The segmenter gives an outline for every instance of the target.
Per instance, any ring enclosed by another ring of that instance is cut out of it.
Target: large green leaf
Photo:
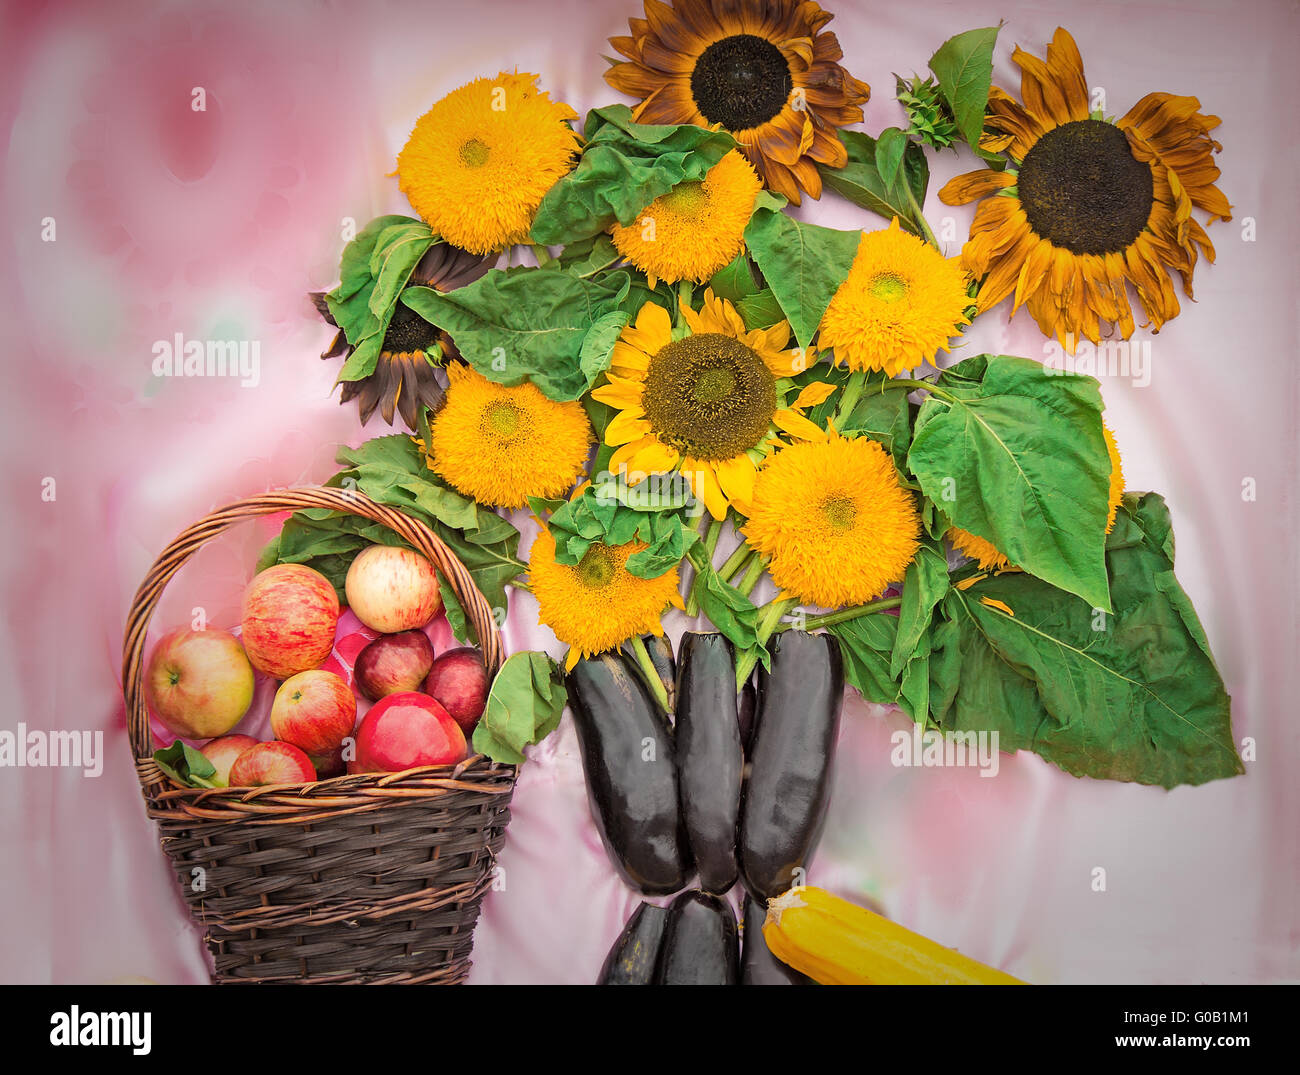
[[[939,89],[950,109],[962,136],[970,146],[977,147],[983,126],[993,67],[992,58],[999,26],[969,30],[945,41],[930,59],[929,66],[937,77]]]
[[[894,704],[898,698],[898,686],[890,670],[890,655],[895,646],[899,619],[885,612],[863,616],[830,626],[827,630],[839,640],[844,660],[846,682],[857,690],[867,700],[884,704]]]
[[[1244,772],[1232,738],[1229,699],[1209,649],[1204,630],[1174,575],[1168,511],[1161,496],[1127,494],[1106,548],[1114,615],[1101,614],[1087,603],[1026,574],[1008,573],[982,579],[966,589],[951,589],[943,602],[944,623],[936,630],[932,677],[934,717],[944,730],[997,730],[1002,750],[1031,749],[1071,774],[1162,785],[1196,784]]]
[[[898,141],[896,136],[882,134],[886,144],[883,150],[878,141],[865,133],[841,130],[838,135],[847,149],[848,163],[842,168],[819,168],[824,184],[856,205],[877,214],[887,221],[897,217],[902,228],[917,236],[925,236],[919,210],[924,203],[929,177],[928,165],[924,152],[919,145],[907,140],[897,161]],[[881,172],[881,163],[894,171],[888,180]]]
[[[534,241],[545,245],[564,244],[598,235],[615,223],[629,225],[647,205],[682,182],[699,181],[736,143],[729,133],[689,124],[662,126],[633,123],[631,110],[624,104],[591,110],[586,122],[586,145],[577,168],[559,180],[543,198],[530,231]]]
[[[858,231],[846,232],[797,221],[780,210],[765,206],[756,210],[745,232],[745,243],[780,305],[800,346],[809,347],[831,299],[847,275],[855,257],[861,235]]]
[[[1110,465],[1101,425],[1102,402],[1095,378],[1058,374],[1022,357],[980,355],[941,374],[942,397],[931,394],[920,406],[907,462],[924,492],[958,526],[993,543],[1014,565],[1109,611],[1104,556]]]
[[[578,564],[593,544],[622,545],[635,540],[645,543],[646,547],[630,556],[625,566],[630,573],[642,578],[658,578],[678,565],[699,536],[683,515],[684,499],[661,510],[628,506],[626,493],[621,497],[611,490],[618,483],[611,481],[585,488],[581,495],[559,504],[534,499],[530,502],[535,512],[552,511],[546,525],[556,542],[556,562],[570,566]],[[641,485],[649,485],[657,479],[651,479]]]
[[[501,763],[521,764],[524,760],[523,748],[542,740],[558,726],[567,700],[567,692],[556,664],[546,654],[535,651],[523,651],[510,655],[494,678],[483,714],[475,728],[472,739],[473,750]]]
[[[916,654],[924,636],[930,629],[935,609],[946,595],[949,587],[949,575],[946,557],[936,543],[923,543],[906,571],[903,584],[896,639],[890,658],[889,669],[891,677],[898,677],[908,663]]]

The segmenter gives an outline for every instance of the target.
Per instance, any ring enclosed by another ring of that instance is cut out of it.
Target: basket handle
[[[138,762],[150,757],[152,740],[148,709],[143,689],[144,647],[148,628],[164,587],[198,549],[236,524],[258,516],[309,508],[323,508],[352,513],[386,526],[425,556],[448,581],[480,638],[480,647],[489,676],[495,674],[504,659],[501,638],[493,611],[468,571],[449,548],[428,526],[397,509],[375,502],[359,490],[314,486],[281,490],[236,501],[214,511],[181,533],[162,551],[141,584],[130,606],[124,633],[122,680],[132,752]]]

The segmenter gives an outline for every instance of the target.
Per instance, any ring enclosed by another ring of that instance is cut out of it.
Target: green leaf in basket
[[[557,727],[567,700],[567,693],[558,666],[548,655],[535,651],[523,651],[510,656],[494,678],[483,714],[473,733],[472,744],[475,751],[502,763],[521,764],[524,760],[524,747],[541,741]]]
[[[154,752],[153,759],[160,769],[179,784],[192,787],[211,788],[224,787],[226,783],[213,779],[217,769],[205,755],[178,739],[169,746]]]

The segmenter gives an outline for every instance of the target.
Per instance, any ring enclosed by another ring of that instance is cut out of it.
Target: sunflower
[[[1191,215],[1194,206],[1206,211],[1211,219],[1231,220],[1231,206],[1214,184],[1220,175],[1211,155],[1222,147],[1208,135],[1221,120],[1201,114],[1197,98],[1150,93],[1115,123],[1089,111],[1088,87],[1075,41],[1059,27],[1047,49],[1045,62],[1017,48],[1012,57],[1022,70],[1021,102],[996,87],[990,93],[984,147],[1008,152],[1013,165],[1004,171],[982,170],[955,178],[940,191],[940,199],[951,206],[981,199],[962,256],[964,265],[982,282],[976,302],[981,313],[1014,293],[1013,313],[1024,303],[1045,335],[1056,335],[1066,349],[1073,350],[1080,335],[1099,343],[1102,324],[1117,324],[1125,340],[1135,327],[1126,286],[1131,283],[1155,332],[1180,311],[1170,277],[1177,270],[1189,299],[1198,251],[1213,262],[1214,250],[1203,227]]]
[[[612,470],[626,469],[633,484],[646,475],[681,470],[715,519],[724,519],[730,503],[744,513],[753,491],[757,462],[779,444],[778,432],[802,439],[823,439],[827,434],[801,414],[803,409],[826,400],[834,387],[817,381],[802,388],[792,402],[785,402],[793,387],[788,378],[808,364],[804,352],[783,350],[789,339],[789,325],[784,321],[766,330],[747,331],[736,309],[707,290],[702,310],[695,312],[683,301],[680,309],[689,334],[675,340],[667,309],[650,302],[643,306],[634,325],[625,328],[614,348],[606,384],[592,392],[594,398],[619,410],[606,427],[606,444],[616,447],[609,464]]]
[[[378,407],[385,422],[392,425],[397,412],[409,429],[415,430],[422,409],[435,407],[441,399],[441,388],[434,374],[437,364],[460,358],[451,338],[399,301],[395,304],[374,371],[362,379],[342,382],[341,405],[357,398],[363,426]],[[491,268],[492,261],[444,243],[437,243],[422,257],[410,275],[408,286],[422,286],[448,292],[478,279]],[[354,350],[341,327],[321,359],[347,358]],[[319,313],[330,325],[338,326],[323,292],[309,295]]]
[[[512,387],[495,384],[466,364],[449,365],[446,398],[430,420],[430,442],[426,455],[427,465],[458,491],[484,505],[512,508],[526,506],[528,497],[558,497],[568,492],[583,471],[594,437],[581,403],[552,401],[528,381]]]
[[[946,537],[959,552],[978,563],[979,567],[987,571],[1002,570],[1012,566],[1006,556],[987,540],[958,527],[951,527],[947,532]],[[1105,533],[1109,534],[1113,529],[1118,508],[1125,489],[1122,463],[1114,436],[1110,429],[1103,422],[1103,435],[1111,465],[1108,494],[1108,513]]]
[[[901,485],[891,456],[875,441],[865,437],[847,439],[834,434],[824,441],[799,443],[776,452],[759,471],[749,516],[743,527],[749,545],[770,559],[769,568],[774,583],[803,602],[829,608],[863,603],[880,595],[891,583],[901,579],[918,550],[921,524],[914,497]]]
[[[559,640],[571,646],[565,668],[571,669],[579,658],[604,652],[633,637],[648,633],[662,635],[661,616],[668,606],[682,607],[677,567],[655,578],[645,579],[632,574],[625,566],[629,557],[647,546],[638,540],[620,545],[592,544],[577,565],[557,564],[555,540],[547,529],[540,530],[529,555],[530,586],[539,606],[539,622],[549,626]]]
[[[702,181],[681,183],[651,203],[630,226],[615,225],[612,230],[613,244],[621,255],[646,274],[652,288],[659,278],[672,283],[686,278],[701,284],[731,262],[743,247],[743,235],[762,184],[744,156],[733,149],[709,170]]]
[[[604,77],[615,89],[641,99],[633,114],[642,123],[717,125],[733,135],[767,186],[799,205],[801,190],[818,199],[822,190],[818,164],[841,169],[848,159],[836,129],[863,120],[862,105],[869,99],[870,86],[852,77],[838,62],[844,56],[835,34],[821,29],[833,17],[812,0],[677,0],[674,5],[645,0],[645,19],[629,19],[631,36],[610,38],[611,45],[628,60],[614,63]]]
[[[928,243],[901,230],[896,216],[887,229],[863,233],[850,272],[831,300],[821,322],[819,343],[835,351],[835,360],[855,370],[883,370],[889,377],[933,359],[940,349],[947,351],[950,338],[969,322],[965,312],[971,301],[967,295],[968,275],[956,259],[948,259]]]
[[[397,159],[398,183],[413,207],[433,229],[451,243],[478,254],[494,253],[526,240],[536,211],[547,190],[571,169],[581,141],[569,124],[578,116],[568,105],[553,101],[536,87],[537,75],[501,73],[494,79],[477,78],[442,98],[419,119]]]

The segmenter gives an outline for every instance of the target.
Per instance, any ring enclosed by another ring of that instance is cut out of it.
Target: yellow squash
[[[816,887],[798,887],[770,901],[762,933],[769,949],[783,962],[822,984],[855,985],[878,984],[1026,984],[1017,979],[942,946],[883,917]]]

